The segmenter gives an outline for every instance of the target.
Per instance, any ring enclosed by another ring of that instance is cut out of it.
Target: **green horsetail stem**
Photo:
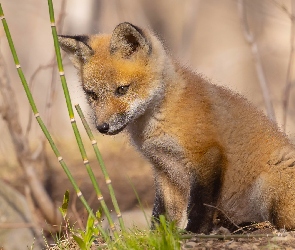
[[[97,197],[107,218],[108,222],[113,233],[116,238],[120,237],[119,236],[116,230],[116,228],[112,219],[108,208],[105,202],[93,172],[90,166],[81,136],[78,129],[74,115],[70,96],[64,72],[63,66],[58,39],[55,23],[54,12],[52,0],[48,0],[49,11],[50,19],[55,50],[57,61],[58,68],[63,89],[64,93],[69,114],[70,119],[72,126],[83,161],[91,180],[93,186],[96,192]]]
[[[195,234],[187,235],[181,235],[180,238],[182,240],[190,239],[194,238],[195,239],[219,239],[226,240],[244,238],[242,239],[263,238],[272,238],[277,236],[279,239],[280,237],[283,239],[284,235],[280,236],[280,235],[274,233],[266,234],[251,234],[247,233],[249,234],[238,234],[216,235]]]
[[[99,163],[109,190],[113,205],[118,218],[121,229],[123,232],[125,229],[124,222],[122,218],[122,215],[120,211],[119,207],[111,181],[111,180],[108,174],[103,160],[100,152],[97,145],[97,141],[96,141],[90,128],[80,107],[78,103],[75,107],[80,117],[85,129],[94,149],[97,159]]]
[[[86,200],[74,179],[66,164],[63,159],[50,134],[48,130],[40,116],[34,100],[20,65],[19,61],[9,29],[8,25],[5,18],[1,3],[0,4],[0,16],[9,45],[16,67],[18,73],[29,102],[35,117],[44,134],[48,141],[54,153],[63,169],[66,174],[79,198],[90,215],[97,220]],[[98,223],[97,226],[101,232],[101,233],[106,241],[108,238],[108,236]]]

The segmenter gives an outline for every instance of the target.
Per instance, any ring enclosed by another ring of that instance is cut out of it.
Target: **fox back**
[[[141,29],[129,23],[120,23],[110,35],[76,36],[60,36],[59,41],[61,46],[69,55],[78,72],[89,103],[95,113],[97,129],[103,134],[114,135],[124,130],[130,135],[131,141],[143,155],[149,159],[153,166],[156,191],[153,213],[154,222],[162,214],[177,222],[179,227],[185,227],[189,231],[207,233],[215,226],[223,225],[228,226],[264,221],[271,221],[276,227],[295,228],[295,185],[294,178],[295,152],[294,147],[283,133],[269,120],[243,97],[228,90],[213,84],[201,76],[178,64],[167,53],[162,44],[152,32]]]

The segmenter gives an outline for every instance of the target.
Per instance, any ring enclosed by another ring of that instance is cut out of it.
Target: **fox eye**
[[[87,96],[91,99],[95,101],[98,100],[98,96],[94,91],[90,90],[86,90],[84,89],[85,92]]]
[[[116,89],[115,93],[117,96],[121,96],[126,94],[129,88],[129,85],[124,85],[126,86],[121,86]]]

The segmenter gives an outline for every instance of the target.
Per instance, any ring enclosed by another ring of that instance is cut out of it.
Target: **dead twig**
[[[221,212],[230,222],[231,223],[237,228],[240,229],[242,228],[236,224],[223,210],[215,206],[208,204],[204,203],[203,205],[205,205],[205,206],[213,208]]]
[[[241,231],[246,232],[243,230],[247,230],[250,231],[248,230],[259,229],[267,229],[265,228],[275,230],[275,228],[269,221],[265,221],[263,222],[255,223],[245,226],[242,227],[232,232],[232,234],[237,234],[237,232]]]
[[[291,20],[290,41],[290,52],[288,66],[287,70],[286,83],[283,95],[283,130],[286,131],[286,127],[287,119],[289,104],[289,99],[292,85],[292,81],[294,74],[294,56],[295,48],[294,50],[295,42],[295,0],[291,0],[291,14],[289,15]]]
[[[32,75],[29,82],[30,89],[34,88],[35,79],[39,73],[45,70],[51,69],[51,80],[49,89],[47,92],[46,102],[45,104],[46,110],[45,112],[44,123],[47,124],[47,127],[50,127],[51,123],[52,109],[52,103],[54,103],[54,101],[56,94],[56,76],[57,70],[55,66],[56,64],[56,56],[54,50],[52,53],[52,57],[49,62],[45,65],[42,65],[37,68]],[[61,10],[59,14],[56,22],[56,26],[59,28],[59,32],[62,33],[63,26],[64,20],[66,16],[66,11],[67,0],[63,0],[61,3]],[[32,119],[32,114],[31,109],[29,113],[29,118],[27,126],[26,133],[27,134],[29,133],[31,129]],[[42,137],[42,144],[46,143],[45,137]]]
[[[270,119],[274,121],[276,121],[275,114],[272,102],[271,100],[269,87],[266,78],[263,68],[261,58],[259,52],[258,45],[255,38],[254,34],[252,33],[247,20],[247,15],[245,5],[245,1],[243,0],[239,0],[237,1],[238,5],[238,8],[244,35],[244,36],[246,40],[249,44],[250,45],[254,61],[257,74],[262,92],[266,108],[267,114]]]
[[[33,91],[35,80],[35,79],[41,71],[49,69],[53,67],[54,67],[54,65],[55,61],[51,60],[51,63],[46,65],[41,65],[35,70],[30,79],[29,83],[30,89],[32,89]],[[28,123],[26,129],[26,135],[27,137],[31,129],[33,113],[32,114],[31,109],[29,109],[29,112],[28,117],[29,115]]]
[[[294,17],[294,13],[290,13],[288,10],[288,8],[284,5],[280,3],[278,3],[278,2],[274,0],[270,1],[282,11],[286,14],[287,14],[290,19],[292,19]],[[291,0],[291,5],[293,4],[292,1],[294,0]]]
[[[4,58],[0,52],[0,92],[3,98],[3,101],[1,109],[2,116],[7,125],[15,150],[18,162],[24,171],[26,176],[26,179],[30,188],[35,202],[41,210],[43,215],[49,223],[54,224],[61,224],[61,216],[55,207],[51,199],[47,193],[37,174],[35,170],[43,164],[42,158],[34,159],[31,157],[35,154],[31,150],[29,146],[28,138],[24,134],[21,127],[19,117],[19,113],[17,108],[17,104],[15,94],[11,87],[7,73],[7,69],[4,63]]]

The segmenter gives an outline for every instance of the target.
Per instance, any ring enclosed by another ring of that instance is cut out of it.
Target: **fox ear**
[[[112,34],[111,40],[110,43],[110,53],[113,54],[119,53],[123,58],[129,58],[135,53],[140,50],[144,52],[146,54],[150,54],[152,49],[151,44],[141,29],[127,22],[125,22],[116,26]]]
[[[86,63],[90,57],[94,54],[94,52],[90,46],[88,45],[89,37],[87,36],[67,36],[59,35],[58,38],[59,43],[61,48],[68,54],[70,59],[76,68],[80,68],[82,64]]]

